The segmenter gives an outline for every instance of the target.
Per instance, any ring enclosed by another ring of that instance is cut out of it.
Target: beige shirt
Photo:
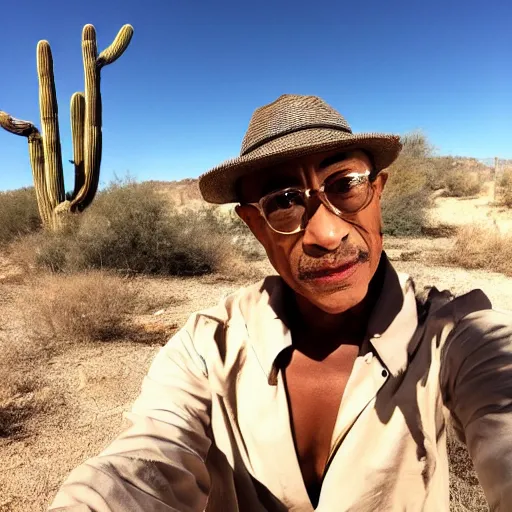
[[[137,511],[304,512],[313,511],[301,474],[292,434],[286,391],[276,357],[293,342],[280,313],[284,285],[279,277],[272,277],[232,295],[215,308],[193,314],[183,328],[158,353],[144,381],[140,395],[127,417],[132,424],[107,449],[72,472],[57,495],[51,510]],[[512,318],[493,310],[486,296],[478,290],[451,301],[434,288],[427,307],[418,307],[412,282],[386,262],[385,284],[369,323],[368,335],[357,358],[340,405],[317,509],[322,512],[441,511],[449,510],[448,465],[446,445],[447,421],[452,417],[461,436],[466,441],[492,511],[512,511]]]

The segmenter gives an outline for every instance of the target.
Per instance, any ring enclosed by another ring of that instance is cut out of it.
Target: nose
[[[312,256],[320,256],[323,254],[334,251],[338,248],[340,244],[347,241],[351,226],[349,223],[334,214],[327,209],[324,204],[320,204],[306,226],[303,237],[303,243],[304,251]]]

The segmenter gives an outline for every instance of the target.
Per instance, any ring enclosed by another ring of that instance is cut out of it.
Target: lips
[[[329,278],[341,278],[352,274],[356,267],[360,262],[359,257],[350,261],[338,265],[334,267],[324,267],[319,269],[311,270],[307,271],[303,276],[303,280],[325,280]]]

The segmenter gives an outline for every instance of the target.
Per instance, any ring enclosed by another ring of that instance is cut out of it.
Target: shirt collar
[[[269,276],[257,285],[257,289],[252,289],[255,293],[250,293],[243,297],[240,303],[240,308],[244,317],[250,344],[254,350],[270,384],[274,382],[276,377],[275,362],[280,353],[292,345],[291,333],[285,321],[284,305],[286,286],[283,280],[278,276]]]
[[[398,274],[389,261],[385,253],[383,253],[384,283],[368,324],[368,338],[383,363],[395,377],[407,366],[408,356],[408,345],[417,327],[418,321],[413,281],[405,274]],[[251,289],[254,293],[249,293],[241,298],[240,308],[244,317],[250,344],[254,350],[270,384],[275,383],[277,372],[276,359],[284,350],[292,345],[291,333],[285,322],[284,304],[286,285],[279,276],[270,276]]]
[[[384,280],[380,295],[374,307],[368,323],[367,335],[371,344],[384,364],[394,377],[406,368],[408,361],[408,350],[409,344],[418,326],[418,318],[414,284],[412,280],[407,274],[397,273],[389,261],[385,253],[383,252]]]

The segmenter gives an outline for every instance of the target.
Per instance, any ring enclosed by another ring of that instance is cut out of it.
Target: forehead
[[[359,149],[343,153],[336,151],[304,156],[287,162],[254,172],[241,178],[237,184],[238,196],[242,202],[255,202],[269,192],[290,186],[304,186],[304,172],[308,169],[313,169],[321,182],[330,174],[344,169],[357,170],[371,169],[371,161],[367,154]]]

